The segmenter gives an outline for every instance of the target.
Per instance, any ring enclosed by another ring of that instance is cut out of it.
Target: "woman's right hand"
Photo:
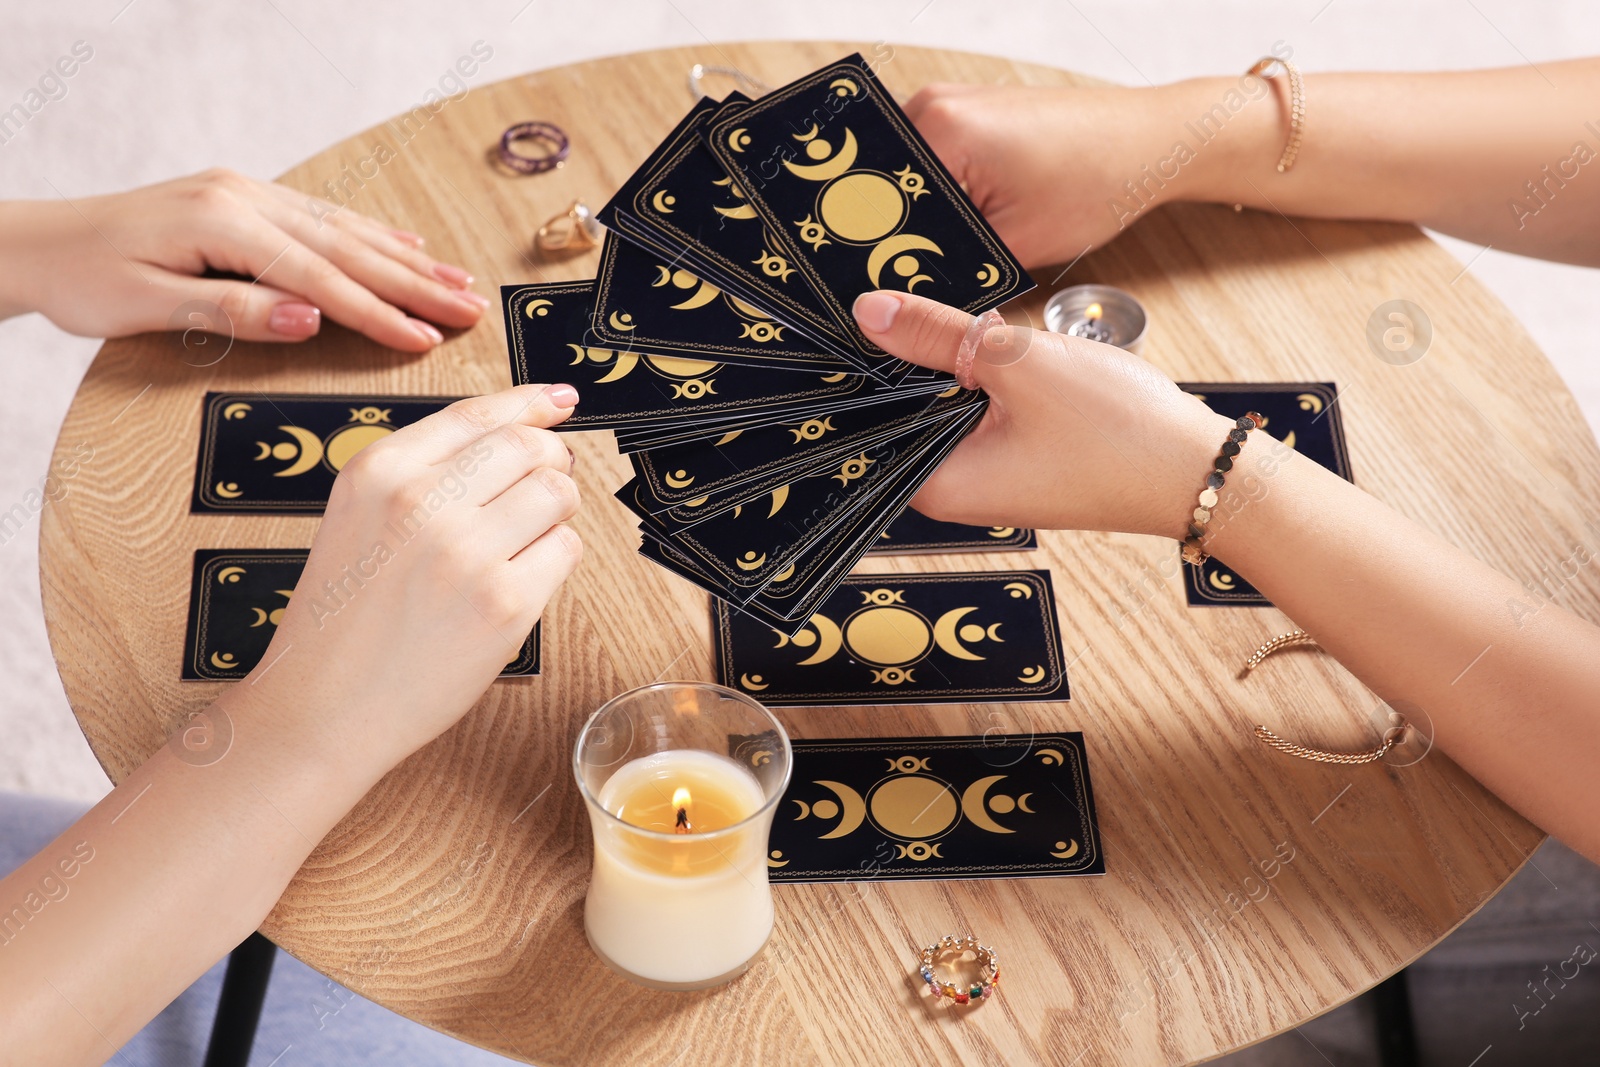
[[[455,723],[514,657],[553,594],[578,564],[583,550],[577,535],[563,524],[579,507],[579,492],[570,474],[573,454],[550,428],[567,418],[579,397],[570,385],[531,385],[461,401],[364,448],[341,470],[304,571],[260,666],[229,694],[247,701],[244,714],[267,716],[285,739],[339,756],[344,774],[370,782]]]
[[[1018,325],[987,330],[978,347],[973,377],[991,398],[988,413],[927,481],[911,504],[932,518],[969,524],[1147,533],[1182,539],[1209,461],[1233,424],[1179,388],[1149,362],[1113,346]],[[863,293],[854,304],[855,317],[867,336],[887,352],[922,366],[950,372],[973,316],[928,299],[895,291]]]

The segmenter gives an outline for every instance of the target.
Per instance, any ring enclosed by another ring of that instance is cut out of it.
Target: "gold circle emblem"
[[[828,231],[847,241],[860,242],[874,242],[891,233],[900,225],[905,213],[905,200],[897,185],[882,175],[867,170],[845,174],[827,186],[819,197],[818,212]]]
[[[917,839],[935,836],[947,829],[958,817],[957,797],[941,782],[930,777],[906,776],[885,780],[870,795],[869,808],[874,824],[891,835],[907,839]]]
[[[845,628],[845,642],[856,657],[871,664],[882,666],[900,665],[915,661],[930,649],[932,634],[927,622],[916,612],[900,607],[876,607],[860,612],[847,622]]]

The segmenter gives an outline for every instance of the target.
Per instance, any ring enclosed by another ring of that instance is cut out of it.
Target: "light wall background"
[[[1600,6],[1584,0],[1240,0],[1202,5],[1176,0],[1111,3],[1094,0],[803,0],[781,4],[716,0],[568,0],[404,0],[335,4],[322,0],[76,0],[72,3],[0,0],[0,111],[11,106],[78,40],[89,43],[95,55],[0,153],[0,198],[72,197],[129,188],[221,164],[266,179],[343,138],[410,107],[478,39],[495,49],[478,82],[597,56],[664,46],[702,46],[703,62],[719,63],[716,41],[774,38],[851,39],[961,48],[1061,66],[1130,85],[1242,70],[1281,39],[1307,72],[1341,69],[1443,69],[1535,63],[1600,52]],[[72,720],[46,640],[39,598],[36,517],[23,534],[0,547],[0,787],[93,800],[110,788]],[[60,421],[99,341],[69,337],[35,315],[0,323],[0,511],[41,483]],[[1592,427],[1600,427],[1600,271],[1545,264],[1446,240],[1451,250],[1516,312],[1570,384]]]

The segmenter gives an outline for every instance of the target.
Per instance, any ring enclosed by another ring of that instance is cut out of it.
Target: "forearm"
[[[1600,264],[1600,60],[1586,59],[1487,71],[1416,74],[1305,74],[1307,116],[1303,146],[1293,169],[1279,174],[1275,168],[1288,134],[1286,77],[1271,78],[1272,92],[1252,99],[1239,93],[1238,77],[1199,79],[1167,87],[1169,124],[1182,117],[1187,124],[1175,130],[1195,151],[1179,196],[1295,215],[1415,222],[1495,248],[1570,262]],[[1235,112],[1225,104],[1230,90],[1247,102]]]
[[[51,205],[41,202],[19,201],[0,201],[0,320],[37,309],[31,282],[36,276],[35,253],[42,242],[48,241],[48,234],[55,212]]]
[[[228,703],[234,739],[220,760],[195,766],[165,746],[62,836],[0,884],[0,1030],[6,1035],[0,1063],[100,1063],[199,976],[260,924],[313,847],[371,782],[357,773],[342,776],[287,731],[269,729],[269,713]]]
[[[1599,782],[1592,768],[1600,747],[1600,628],[1528,593],[1512,580],[1411,522],[1327,470],[1257,433],[1242,453],[1244,471],[1256,470],[1257,499],[1239,498],[1216,520],[1209,547],[1218,558],[1240,573],[1385,700],[1410,702],[1426,712],[1442,750],[1525,816],[1591,858],[1600,861]]]

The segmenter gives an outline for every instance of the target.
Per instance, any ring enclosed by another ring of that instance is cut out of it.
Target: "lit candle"
[[[607,964],[633,979],[663,988],[701,988],[736,978],[761,951],[773,930],[774,912],[767,874],[767,843],[774,806],[787,780],[788,747],[766,710],[744,697],[736,707],[746,717],[714,732],[724,740],[758,725],[771,741],[743,762],[707,748],[667,747],[630,759],[611,761],[615,754],[634,755],[641,735],[663,745],[672,743],[671,731],[714,716],[733,703],[718,686],[679,687],[660,722],[638,730],[650,709],[625,706],[626,734],[612,721],[622,717],[603,708],[580,737],[577,770],[584,787],[594,835],[593,871],[585,905],[585,927],[591,946]],[[700,689],[709,690],[716,705],[706,709]]]
[[[1090,284],[1071,287],[1057,292],[1046,302],[1044,314],[1047,327],[1053,331],[1115,345],[1137,353],[1143,340],[1148,321],[1144,308],[1131,294],[1110,286]]]

